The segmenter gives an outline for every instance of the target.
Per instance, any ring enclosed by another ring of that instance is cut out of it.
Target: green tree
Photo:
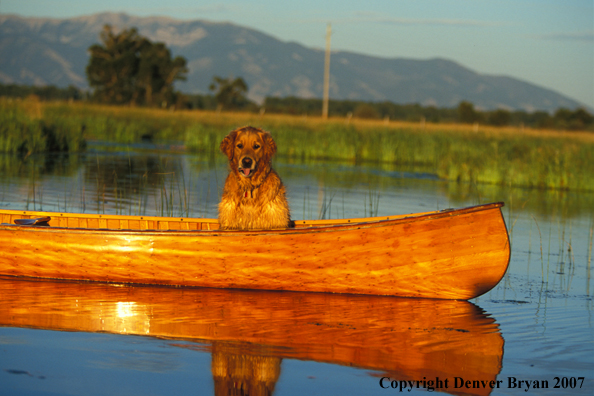
[[[458,107],[458,118],[460,122],[465,123],[469,123],[471,124],[478,121],[479,116],[477,112],[476,112],[472,103],[465,101],[461,101]]]
[[[215,92],[215,97],[218,107],[218,111],[224,108],[229,109],[235,109],[240,108],[248,104],[249,100],[245,97],[248,90],[248,87],[245,81],[240,77],[233,80],[230,78],[224,78],[214,75],[213,80],[208,89]]]
[[[585,129],[590,126],[594,123],[594,117],[582,108],[580,108],[572,112],[571,110],[564,108],[559,108],[554,115],[554,119],[557,127],[563,129],[578,130]]]
[[[136,28],[126,29],[115,35],[110,25],[105,25],[100,35],[101,44],[92,45],[89,49],[91,55],[86,71],[89,84],[94,90],[94,98],[102,103],[125,104],[167,105],[174,102],[176,94],[173,89],[173,85],[176,80],[184,80],[187,71],[185,58],[179,56],[171,60],[170,52],[163,43],[153,43],[146,38],[139,35]]]
[[[380,115],[377,109],[373,104],[365,103],[361,103],[356,106],[354,110],[354,115],[356,118],[371,119],[376,119],[380,117]]]
[[[173,83],[177,80],[185,80],[187,71],[186,64],[186,60],[182,57],[171,58],[170,52],[163,43],[155,43],[145,48],[140,54],[139,68],[137,78],[137,92],[144,95],[144,103],[149,106],[156,104],[160,105],[173,103],[175,100],[175,93],[173,89]]]
[[[487,117],[487,123],[491,125],[498,126],[505,126],[509,125],[511,118],[511,113],[508,111],[503,109],[499,109],[489,113]]]

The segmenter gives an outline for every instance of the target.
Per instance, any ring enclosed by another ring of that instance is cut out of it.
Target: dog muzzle
[[[251,177],[255,170],[255,161],[249,157],[245,157],[241,159],[238,169],[241,175],[245,177]]]

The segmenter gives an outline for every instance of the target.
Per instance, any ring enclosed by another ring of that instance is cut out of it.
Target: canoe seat
[[[14,219],[14,223],[18,225],[37,226],[49,226],[49,222],[51,219],[51,217],[47,216],[43,217],[37,218],[18,219]]]

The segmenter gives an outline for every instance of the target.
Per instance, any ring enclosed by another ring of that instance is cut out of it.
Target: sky
[[[501,75],[517,78],[561,93],[594,109],[594,0],[309,0],[244,0],[219,2],[194,0],[104,0],[96,2],[76,0],[0,0],[0,13],[34,17],[67,18],[103,12],[122,12],[137,16],[166,16],[183,20],[199,19],[220,22],[229,22],[261,31],[283,41],[297,42],[308,47],[324,48],[327,23],[332,25],[331,49],[389,58],[404,58],[421,59],[446,58],[482,74]]]

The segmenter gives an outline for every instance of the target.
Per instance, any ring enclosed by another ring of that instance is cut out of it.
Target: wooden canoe
[[[135,216],[97,215],[1,210],[0,218],[0,275],[123,283],[156,284],[161,285],[366,294],[449,299],[470,299],[486,293],[498,283],[506,272],[510,257],[509,237],[501,211],[502,202],[454,210],[450,209],[409,215],[340,220],[296,221],[296,228],[274,230],[220,231],[216,220]],[[15,225],[15,220],[49,217],[48,226]]]
[[[242,384],[244,389],[262,385],[272,391],[284,358],[314,361],[373,370],[369,382],[378,388],[381,377],[390,377],[385,383],[390,386],[390,380],[409,381],[448,379],[450,387],[438,389],[449,393],[480,396],[490,394],[491,388],[454,388],[455,377],[471,380],[495,381],[501,370],[504,351],[504,340],[495,319],[476,305],[466,301],[437,300],[323,293],[277,292],[200,288],[162,288],[48,281],[29,281],[0,277],[0,326],[18,327],[62,331],[79,331],[154,337],[171,340],[170,345],[210,352],[212,356],[212,373],[215,384],[225,388],[226,381]]]

